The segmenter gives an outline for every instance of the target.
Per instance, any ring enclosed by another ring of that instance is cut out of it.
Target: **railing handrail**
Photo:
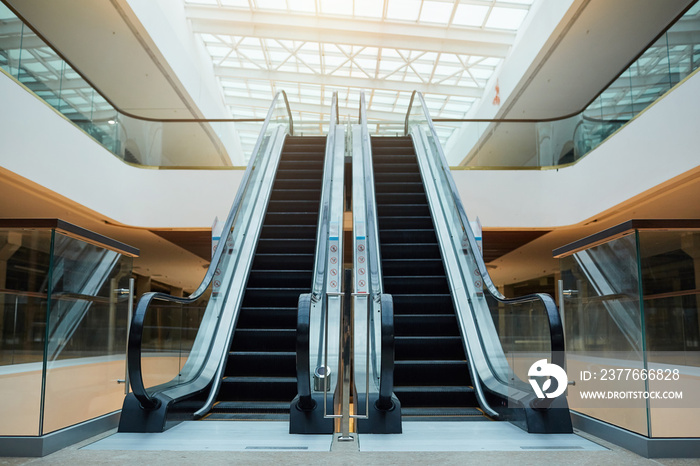
[[[322,298],[325,291],[327,256],[327,240],[329,236],[330,211],[331,209],[330,202],[332,194],[331,181],[333,174],[332,165],[335,148],[335,138],[336,126],[339,122],[337,101],[337,91],[332,94],[331,112],[324,159],[324,167],[316,241],[315,260],[311,293],[299,295],[298,306],[296,341],[296,349],[297,353],[296,362],[297,388],[299,399],[298,408],[302,410],[311,410],[316,405],[312,399],[311,385],[310,352],[310,316],[312,302],[321,302],[321,306],[325,309],[326,300]]]
[[[463,231],[468,240],[471,251],[485,287],[496,300],[505,304],[520,304],[530,302],[539,301],[544,304],[549,326],[552,357],[552,363],[565,367],[563,328],[561,318],[553,298],[549,295],[541,293],[531,294],[514,298],[506,298],[497,288],[491,278],[482,256],[478,253],[479,249],[454,180],[449,171],[449,166],[441,147],[438,143],[436,146],[439,157],[439,169],[443,171],[449,184],[454,204],[457,209]],[[420,102],[424,117],[429,127],[431,134],[435,141],[439,140],[434,126],[422,95],[419,91],[413,91],[411,98],[411,106],[416,97]],[[410,106],[405,120],[408,124],[411,109]]]
[[[222,242],[216,249],[206,273],[199,286],[194,292],[187,297],[178,297],[159,292],[146,293],[139,299],[131,324],[129,334],[127,361],[133,393],[144,409],[154,409],[158,407],[160,402],[147,393],[143,383],[143,377],[141,365],[141,348],[143,333],[143,325],[148,308],[154,299],[181,304],[191,304],[200,299],[211,284],[225,247],[223,247],[226,238],[231,231],[234,222],[239,212],[241,202],[249,184],[256,158],[255,156],[259,151],[267,129],[274,113],[278,100],[281,95],[289,111],[289,107],[285,91],[279,91],[272,101],[259,136],[257,140],[250,160],[240,184],[237,193],[222,230],[227,235],[222,235]]]
[[[365,208],[366,247],[369,258],[368,265],[372,296],[368,297],[368,305],[372,307],[372,303],[375,299],[380,303],[381,309],[380,327],[381,343],[379,394],[376,408],[388,410],[393,407],[392,397],[394,388],[394,356],[395,350],[394,327],[393,300],[391,296],[383,292],[383,284],[380,253],[378,240],[379,236],[378,232],[376,198],[371,151],[371,146],[367,124],[365,94],[360,91],[359,116],[362,146],[363,173],[366,177],[362,180],[354,180],[354,182],[361,182],[365,190]]]

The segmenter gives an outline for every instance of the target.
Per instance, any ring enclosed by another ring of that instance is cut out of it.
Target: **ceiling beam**
[[[247,79],[289,82],[296,84],[324,85],[339,88],[373,89],[409,92],[418,90],[425,94],[453,95],[463,97],[482,98],[483,89],[474,87],[466,87],[450,85],[425,83],[418,83],[380,79],[371,79],[364,77],[351,77],[282,71],[272,71],[253,69],[247,69],[217,66],[214,70],[216,75],[223,79],[243,80]]]
[[[446,27],[399,23],[395,22],[334,17],[323,17],[283,12],[253,11],[229,8],[217,8],[189,5],[185,8],[187,15],[191,22],[193,32],[201,33],[242,37],[269,38],[324,43],[349,44],[358,46],[403,49],[431,52],[497,57],[504,58],[510,49],[516,33],[508,31],[486,31],[467,28]]]

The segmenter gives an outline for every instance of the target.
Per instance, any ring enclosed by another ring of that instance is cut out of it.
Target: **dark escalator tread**
[[[470,387],[466,386],[403,386],[395,385],[394,392],[401,402],[403,410],[404,406],[408,408],[417,407],[458,407],[462,408],[467,407],[476,407],[478,404],[474,390]]]
[[[390,294],[399,293],[413,293],[440,294],[449,293],[449,287],[446,279],[444,275],[440,276],[394,276],[384,275],[383,280],[385,291]]]
[[[265,225],[283,225],[287,226],[302,225],[311,225],[316,226],[318,218],[318,212],[268,212],[265,217]]]
[[[471,384],[471,378],[438,242],[411,137],[397,138],[372,138],[372,147],[384,289],[394,297],[395,353],[394,390],[402,405],[402,415],[411,419],[483,419]]]
[[[268,212],[289,213],[302,213],[313,212],[316,208],[318,204],[318,200],[309,200],[287,199],[282,200],[271,200],[268,205]]]
[[[403,258],[399,259],[382,259],[382,273],[386,276],[394,276],[402,274],[407,276],[414,275],[434,275],[445,276],[445,271],[441,260],[433,258],[422,258],[412,259]]]
[[[297,322],[297,307],[261,307],[257,308],[241,308],[240,315],[236,328],[241,329],[250,328],[248,329],[257,328],[296,328]]]
[[[406,336],[420,336],[459,336],[459,330],[456,317],[454,313],[446,314],[440,314],[436,313],[430,314],[398,314],[394,316],[395,334]]]
[[[312,239],[315,241],[317,226],[308,224],[304,225],[264,225],[261,232],[261,238],[266,239]]]
[[[265,351],[270,352],[284,352],[295,351],[296,337],[296,328],[290,329],[270,328],[260,328],[256,329],[236,329],[231,347],[231,352],[238,352],[242,351],[255,352]]]
[[[326,143],[326,137],[289,137],[285,141],[264,220],[245,290],[237,324],[229,351],[225,374],[221,382],[216,404],[207,419],[262,419],[289,420],[289,404],[296,394],[296,323],[299,296],[311,290]]]
[[[292,179],[315,178],[320,178],[322,175],[322,170],[297,169],[291,170],[279,170],[277,173],[277,180]]]
[[[402,417],[415,418],[426,418],[424,419],[408,419],[413,421],[420,420],[430,421],[435,420],[444,420],[452,417],[457,418],[461,421],[469,420],[478,421],[485,421],[490,419],[478,408],[465,407],[461,408],[443,407],[406,407],[402,406]]]
[[[419,172],[399,173],[387,172],[381,173],[375,173],[375,182],[386,183],[386,182],[399,183],[409,183],[422,182],[421,176]]]
[[[225,377],[222,381],[219,392],[218,400],[222,401],[266,401],[291,402],[297,393],[296,377]]]
[[[300,254],[302,253],[288,253],[283,253],[279,252],[275,253],[268,253],[268,252],[256,254],[253,261],[252,270],[305,270],[312,271],[315,257],[314,253]],[[282,280],[277,283],[284,283]],[[307,283],[310,287],[311,282]]]
[[[390,230],[384,229],[380,222],[379,238],[381,243],[409,243],[438,244],[434,229],[392,229]],[[405,250],[403,254],[410,254],[410,250]]]
[[[471,385],[471,379],[467,362],[463,360],[431,360],[427,361],[419,360],[404,360],[395,362],[394,379],[396,386],[414,386],[419,385],[423,386],[440,385],[458,385],[467,386]]]
[[[290,239],[282,238],[278,239],[266,238],[262,238],[258,241],[256,253],[267,254],[275,253],[281,250],[290,254],[315,254],[316,240],[304,238],[300,239]]]
[[[462,343],[460,336],[405,336],[395,335],[395,357],[397,361],[402,360],[465,360]]]
[[[268,284],[273,280],[280,280],[286,284],[284,286],[304,288],[311,282],[313,271],[308,269],[306,270],[251,270],[248,281],[248,286],[253,288],[258,287],[263,287]]]
[[[382,259],[398,259],[405,258],[408,250],[412,258],[435,258],[437,253],[438,258],[440,253],[437,241],[432,243],[382,243],[381,249]]]
[[[321,191],[320,187],[317,189],[308,188],[300,189],[285,187],[281,187],[273,189],[271,197],[271,202],[277,200],[288,200],[292,199],[303,200],[311,200],[318,203],[320,199]],[[306,186],[302,184],[301,186]]]
[[[322,185],[322,180],[315,178],[309,178],[307,179],[277,179],[274,183],[271,198],[275,198],[282,194],[277,194],[276,191],[281,190],[293,190],[302,191],[300,190],[318,191],[318,197],[320,200],[320,192]]]
[[[412,215],[408,216],[382,216],[381,222],[383,230],[417,229],[421,230],[433,228],[432,218],[427,215],[423,216]]]
[[[244,377],[296,377],[296,372],[295,368],[296,354],[294,351],[275,352],[271,351],[243,352],[229,352],[229,359],[226,368],[225,376]]]

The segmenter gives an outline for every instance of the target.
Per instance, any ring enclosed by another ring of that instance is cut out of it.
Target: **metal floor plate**
[[[530,434],[507,422],[448,422],[403,422],[403,433],[396,435],[380,435],[366,434],[360,435],[360,451],[374,451],[379,452],[436,451],[604,451],[608,449],[575,434]]]

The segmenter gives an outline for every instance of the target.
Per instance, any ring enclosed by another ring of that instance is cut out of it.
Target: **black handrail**
[[[296,341],[296,364],[298,401],[297,408],[305,411],[312,410],[316,404],[312,398],[310,382],[311,375],[310,366],[310,314],[312,298],[310,293],[300,295],[298,302],[298,307]]]
[[[382,410],[391,410],[394,406],[392,399],[394,385],[395,343],[395,338],[393,308],[393,299],[391,295],[382,293],[380,298],[381,300],[381,364],[380,371],[381,377],[380,382],[379,395],[376,407]]]
[[[552,362],[563,367],[565,359],[564,355],[565,347],[563,328],[560,315],[553,298],[549,295],[541,293],[527,295],[514,298],[506,298],[496,287],[491,278],[482,256],[478,253],[479,249],[454,180],[449,170],[449,166],[440,145],[436,144],[440,164],[440,168],[448,181],[454,203],[459,215],[463,232],[468,238],[469,246],[485,287],[498,302],[508,305],[522,304],[528,302],[539,301],[544,304],[549,324],[552,358]],[[415,90],[412,94],[406,120],[408,126],[409,115],[416,96],[420,102],[424,116],[429,126],[432,136],[435,141],[439,140],[421,93]]]
[[[273,100],[255,146],[226,221],[222,230],[225,234],[222,238],[220,247],[217,247],[206,273],[198,288],[187,297],[176,297],[165,293],[155,292],[146,293],[139,299],[130,328],[127,349],[127,360],[129,376],[133,393],[143,408],[149,410],[159,408],[160,400],[149,395],[144,387],[141,363],[141,351],[144,321],[150,305],[154,299],[181,304],[192,304],[202,297],[211,284],[223,253],[226,238],[231,231],[244,195],[247,190],[257,155],[260,149],[280,95],[289,109],[285,91],[279,91]],[[291,112],[290,117],[290,129],[291,127]]]

